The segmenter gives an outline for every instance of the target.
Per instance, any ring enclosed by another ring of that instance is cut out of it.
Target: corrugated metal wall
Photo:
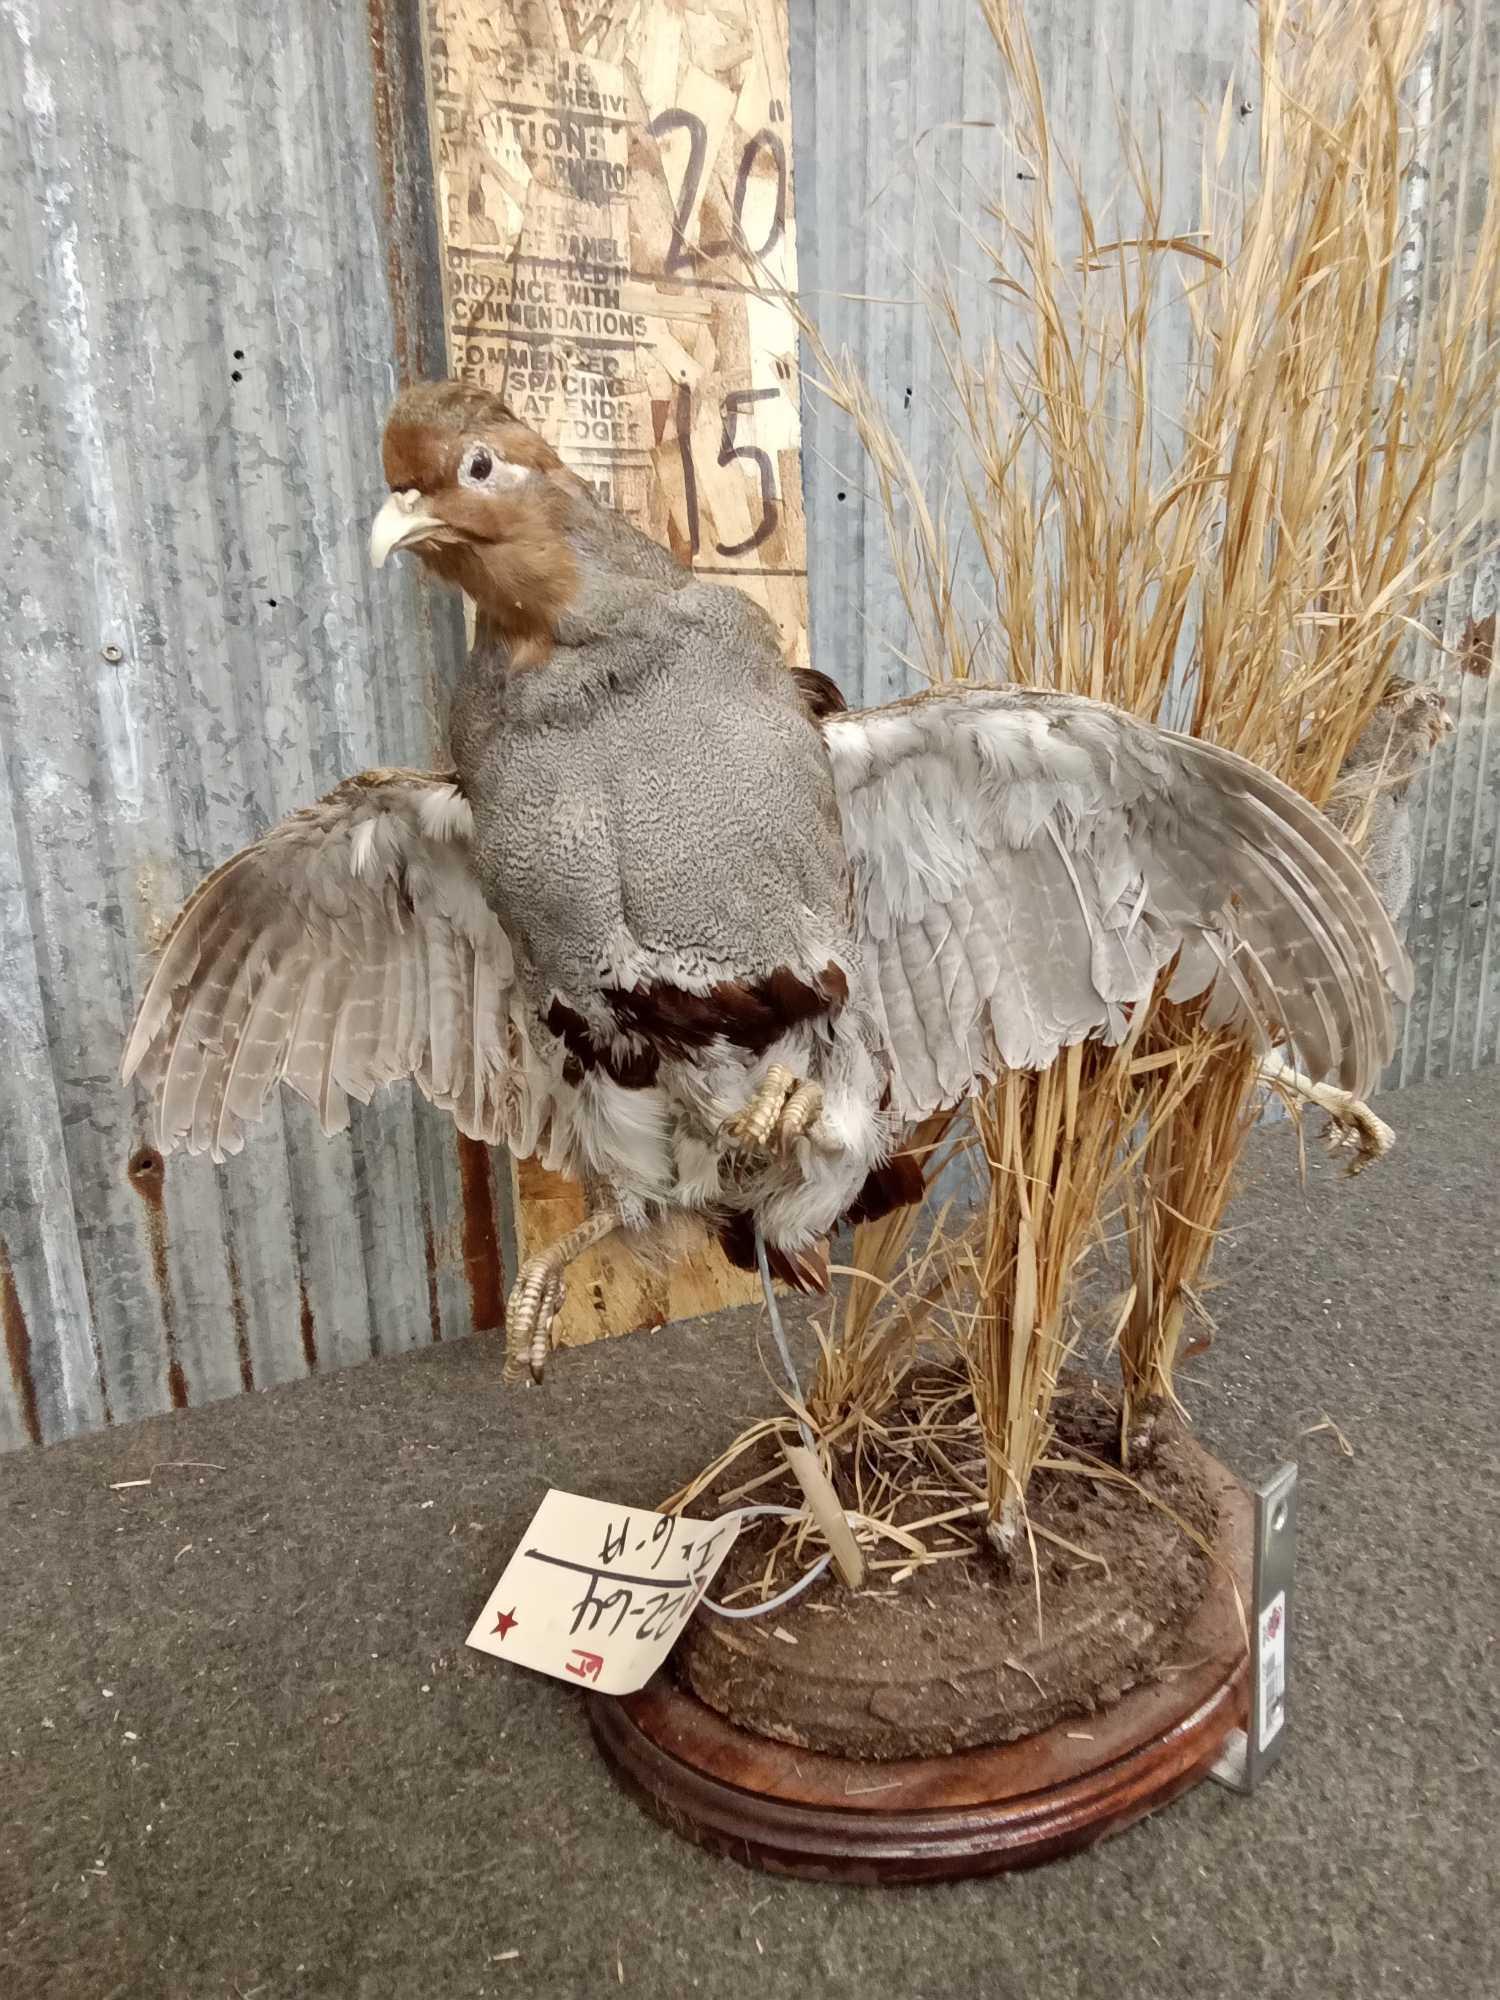
[[[796,194],[801,284],[830,348],[848,350],[916,464],[937,486],[954,453],[943,366],[918,289],[944,269],[953,274],[967,329],[1005,333],[1004,310],[960,218],[1025,167],[1007,147],[994,47],[974,0],[889,0],[865,9],[792,3]],[[1497,822],[1500,818],[1500,685],[1463,675],[1430,644],[1413,643],[1406,672],[1441,679],[1458,724],[1414,808],[1422,839],[1410,928],[1418,982],[1391,1081],[1412,1082],[1474,1067],[1500,1058],[1500,951],[1495,948]],[[1177,7],[1160,0],[1054,0],[1028,10],[1060,147],[1078,158],[1090,200],[1101,203],[1120,176],[1115,102],[1122,99],[1137,130],[1153,130],[1155,106],[1165,105],[1167,224],[1188,231],[1196,218],[1202,104],[1217,108],[1232,77],[1240,80],[1241,145],[1253,140],[1256,85],[1254,9],[1232,0]],[[814,389],[804,394],[803,424],[813,657],[860,702],[909,691],[907,620],[887,557],[883,515],[850,427]],[[1500,0],[1444,1],[1423,106],[1429,167],[1420,253],[1429,283],[1482,210],[1500,25]],[[1482,552],[1500,530],[1500,419],[1473,448],[1446,501],[1456,519],[1474,522],[1471,560],[1430,620],[1455,651],[1494,617],[1500,564]],[[1185,356],[1185,327],[1167,315],[1159,322],[1153,395],[1169,408],[1172,372]]]
[[[935,496],[955,455],[948,382],[921,288],[947,274],[969,339],[1016,337],[1020,324],[988,279],[993,269],[972,239],[984,203],[1028,170],[1008,140],[1008,116],[994,45],[976,0],[888,0],[869,8],[797,6],[794,0],[792,52],[799,277],[828,348],[849,352]],[[1137,131],[1153,131],[1157,106],[1172,106],[1163,134],[1169,224],[1192,228],[1199,180],[1199,105],[1218,107],[1231,76],[1253,74],[1255,13],[1240,0],[1205,0],[1200,7],[1170,6],[1163,0],[1055,0],[1027,9],[1059,150],[1078,161],[1090,201],[1102,211],[1120,178],[1118,103]],[[889,563],[880,497],[867,487],[851,427],[814,389],[804,395],[804,481],[810,550],[811,640],[815,656],[858,700],[876,701],[909,691],[907,619]],[[1169,381],[1185,356],[1186,324],[1165,313],[1159,323],[1153,396],[1170,408]],[[981,617],[983,593],[967,601],[960,589],[960,609]],[[960,575],[979,583],[983,570],[960,562]],[[1247,115],[1236,142],[1254,134]]]
[[[1500,815],[1500,681],[1463,674],[1457,659],[1475,648],[1492,650],[1500,594],[1500,414],[1497,409],[1487,432],[1475,439],[1443,498],[1450,519],[1466,524],[1468,561],[1427,617],[1450,657],[1442,662],[1427,644],[1413,643],[1409,672],[1424,678],[1439,674],[1457,729],[1439,756],[1412,812],[1417,841],[1416,882],[1408,934],[1418,978],[1391,1076],[1393,1083],[1416,1083],[1500,1061],[1500,954],[1495,933],[1500,884],[1496,863]],[[1500,4],[1495,0],[1468,0],[1443,7],[1418,107],[1431,178],[1423,189],[1410,248],[1422,275],[1422,298],[1430,305],[1434,279],[1479,225],[1487,187],[1488,135],[1500,73]]]
[[[0,1308],[0,1447],[59,1435],[404,1347],[471,1323],[466,1249],[483,1307],[493,1303],[493,1211],[484,1158],[469,1161],[469,1211],[452,1128],[402,1092],[361,1114],[343,1140],[322,1141],[304,1107],[288,1104],[229,1169],[143,1151],[143,1119],[116,1081],[120,1048],[156,929],[208,867],[343,774],[373,762],[430,761],[434,688],[462,635],[409,574],[371,576],[365,552],[368,519],[383,490],[377,444],[396,354],[386,194],[377,163],[371,20],[365,7],[290,0],[106,7],[5,0],[0,5],[0,321],[0,481],[7,519],[0,668]]]
[[[10,531],[0,583],[6,642],[0,661],[0,1449],[398,1349],[495,1315],[498,1203],[491,1168],[405,1093],[360,1113],[346,1139],[326,1143],[294,1103],[227,1169],[146,1154],[137,1110],[114,1084],[118,1053],[156,927],[208,866],[352,767],[431,756],[441,683],[461,643],[450,611],[410,574],[369,576],[362,538],[379,482],[377,430],[399,355],[419,366],[436,317],[419,229],[427,188],[411,0],[339,5],[283,0],[105,8],[0,0],[0,307],[6,328],[0,458]],[[993,51],[973,0],[891,0],[856,8],[790,0],[801,278],[832,345],[849,347],[920,465],[941,467],[950,451],[941,369],[916,286],[946,260],[975,325],[996,306],[953,209],[1018,167],[1005,149]],[[1420,983],[1397,1070],[1404,1081],[1497,1059],[1494,687],[1463,683],[1457,741],[1426,791],[1414,940]],[[1217,102],[1231,74],[1247,75],[1252,13],[1234,0],[1060,0],[1032,11],[1051,102],[1098,195],[1115,176],[1113,104]],[[855,446],[815,393],[803,408],[814,644],[818,660],[862,700],[901,691],[904,618]],[[1499,0],[1448,12],[1430,83],[1429,268],[1474,221],[1494,75]],[[1477,553],[1496,520],[1498,430],[1472,454],[1450,504],[1478,520],[1475,562],[1438,609],[1454,646],[1495,611],[1496,568]],[[1190,227],[1197,158],[1193,117],[1166,127],[1177,222]]]

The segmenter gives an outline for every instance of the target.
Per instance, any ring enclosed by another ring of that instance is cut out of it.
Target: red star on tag
[[[517,1625],[519,1621],[515,1616],[513,1607],[510,1612],[503,1612],[498,1616],[494,1630],[503,1640],[512,1628]]]
[[[1268,1621],[1268,1635],[1273,1638],[1279,1633],[1282,1621],[1282,1615],[1280,1607],[1276,1607],[1272,1612]]]

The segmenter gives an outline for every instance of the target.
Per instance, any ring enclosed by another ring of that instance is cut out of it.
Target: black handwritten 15
[[[732,544],[714,543],[720,556],[735,558],[752,553],[768,540],[779,524],[779,505],[774,466],[768,453],[758,447],[737,442],[738,417],[757,403],[776,398],[780,392],[774,385],[762,388],[727,391],[721,399],[720,410],[722,429],[717,464],[723,468],[739,458],[754,464],[759,475],[761,518],[746,539]],[[681,384],[676,397],[676,432],[683,473],[684,500],[691,557],[696,558],[701,552],[702,532],[697,475],[692,454],[692,392],[687,384]]]

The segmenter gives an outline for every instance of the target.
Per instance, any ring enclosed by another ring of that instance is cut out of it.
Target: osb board
[[[794,322],[774,294],[795,284],[786,0],[425,0],[424,38],[438,186],[449,359],[454,372],[496,388],[612,503],[705,574],[732,578],[776,618],[789,661],[806,662],[806,587]],[[710,1248],[658,1275],[607,1243],[573,1267],[559,1337],[575,1342],[745,1301],[754,1286]],[[517,1168],[518,1240],[523,1255],[554,1241],[583,1214],[581,1191],[529,1160]]]

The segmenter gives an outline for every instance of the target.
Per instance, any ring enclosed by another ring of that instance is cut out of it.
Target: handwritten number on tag
[[[674,1614],[682,1609],[682,1600],[670,1591],[662,1591],[655,1594],[648,1600],[638,1628],[638,1636],[643,1641],[666,1637],[673,1629]]]
[[[739,1515],[708,1522],[625,1508],[554,1490],[546,1496],[469,1636],[471,1644],[502,1659],[574,1681],[587,1681],[603,1693],[622,1694],[644,1685],[696,1609],[739,1529]]]
[[[598,1579],[597,1574],[591,1577],[583,1597],[579,1599],[575,1607],[572,1632],[577,1634],[586,1613],[592,1613],[589,1632],[597,1631],[603,1618],[612,1611],[616,1612],[614,1624],[609,1628],[611,1637],[618,1633],[621,1625],[633,1609],[633,1598],[631,1590],[625,1586],[618,1587],[603,1598],[594,1593]]]

